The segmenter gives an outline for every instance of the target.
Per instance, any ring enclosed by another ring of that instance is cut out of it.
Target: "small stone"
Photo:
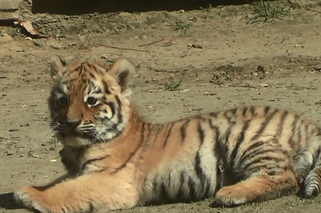
[[[14,155],[14,152],[12,151],[5,151],[6,155],[9,156]]]
[[[35,46],[42,47],[43,45],[44,44],[40,41],[36,40],[32,40],[32,41]]]

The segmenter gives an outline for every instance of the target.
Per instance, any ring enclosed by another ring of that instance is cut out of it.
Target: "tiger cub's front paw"
[[[41,207],[37,201],[37,194],[39,191],[33,187],[31,186],[27,186],[29,187],[25,187],[18,191],[14,193],[14,198],[16,203],[30,210],[34,210],[38,211],[42,213],[46,213],[49,211],[46,211],[42,206]]]

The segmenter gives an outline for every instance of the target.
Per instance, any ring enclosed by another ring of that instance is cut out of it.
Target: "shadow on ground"
[[[0,208],[6,209],[8,210],[17,209],[21,209],[21,208],[14,200],[14,195],[11,191],[10,193],[6,193],[0,194]]]
[[[236,5],[245,4],[253,0],[219,0],[215,1],[211,0],[191,0],[187,1],[173,0],[172,1],[166,0],[162,1],[150,0],[138,0],[134,1],[128,0],[112,0],[108,1],[104,0],[90,0],[92,1],[84,0],[49,0],[45,1],[41,0],[32,0],[32,12],[35,13],[44,13],[44,12],[56,14],[62,14],[73,15],[98,12],[99,13],[116,12],[120,11],[133,12],[160,11],[158,10],[174,11],[183,9],[188,10],[200,9],[200,6],[204,8],[209,6],[210,4],[214,7],[220,5]]]

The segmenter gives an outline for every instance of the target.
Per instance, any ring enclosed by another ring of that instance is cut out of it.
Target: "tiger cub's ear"
[[[130,87],[133,83],[133,79],[136,73],[134,65],[131,62],[124,58],[118,58],[114,63],[111,68],[107,71],[108,73],[116,78],[117,82],[121,88],[122,93],[129,89],[130,89]]]
[[[56,56],[52,58],[50,64],[50,73],[51,77],[55,83],[59,82],[61,80],[63,68],[67,65],[65,61],[65,60],[58,56]]]

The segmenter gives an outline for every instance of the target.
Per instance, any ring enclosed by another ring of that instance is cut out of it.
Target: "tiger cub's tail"
[[[320,193],[321,189],[321,135],[317,134],[311,141],[309,145],[305,150],[300,152],[295,156],[294,161],[294,171],[297,175],[299,179],[299,183],[304,187],[302,189],[306,198],[311,198],[316,196]]]
[[[304,181],[304,192],[306,197],[309,198],[316,196],[320,193],[321,177],[321,147],[320,146],[318,150],[314,153],[313,162],[307,175]],[[321,137],[320,139],[320,144],[321,142]]]

